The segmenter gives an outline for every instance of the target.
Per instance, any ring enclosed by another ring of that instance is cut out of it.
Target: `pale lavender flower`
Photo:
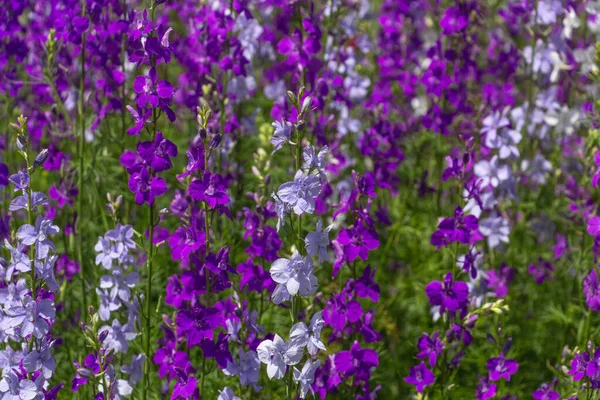
[[[494,139],[498,132],[498,131],[508,126],[509,126],[510,122],[507,116],[508,108],[501,111],[497,111],[493,112],[485,117],[482,122],[483,126],[479,132],[483,135],[491,136]]]
[[[257,350],[258,359],[263,363],[267,365],[267,372],[269,379],[280,379],[284,376],[286,369],[286,365],[294,365],[300,362],[303,355],[301,347],[292,344],[283,340],[280,336],[276,334],[273,340],[265,340],[258,345]]]
[[[54,269],[55,271],[55,263],[59,256],[55,254],[42,260],[35,260],[36,275],[39,280],[43,280],[51,291],[54,293],[58,292],[60,288],[55,278]]]
[[[10,251],[11,255],[11,261],[6,271],[6,278],[10,280],[15,270],[21,272],[27,272],[31,270],[31,261],[27,255],[23,252],[24,246],[22,243],[18,242],[16,248],[13,248],[7,240],[5,240],[4,244],[6,248]]]
[[[311,356],[315,356],[319,350],[326,350],[325,346],[320,337],[324,323],[321,310],[313,315],[308,327],[304,322],[300,322],[293,325],[290,331],[290,341],[301,347],[306,346],[308,352]]]
[[[321,182],[317,176],[312,174],[306,175],[300,170],[298,170],[294,178],[294,182],[288,182],[281,185],[276,195],[285,203],[289,204],[297,215],[301,215],[305,213],[312,214],[315,209],[315,202],[314,198],[319,195],[322,187]]]
[[[111,244],[111,241],[103,237],[99,237],[94,249],[97,253],[95,260],[96,265],[102,265],[105,269],[110,270],[112,269],[112,263],[114,259],[118,259],[123,250],[123,244],[119,243],[116,245]]]
[[[50,379],[56,368],[56,362],[51,351],[54,341],[50,341],[46,338],[44,338],[41,343],[38,349],[33,349],[23,360],[23,366],[27,372],[31,372],[32,373],[36,371],[41,370],[45,379]]]
[[[22,195],[14,198],[9,206],[9,211],[15,211],[23,209],[27,209],[28,205],[28,196]],[[44,193],[40,192],[32,192],[32,210],[36,211],[38,206],[44,205],[50,203],[47,197]]]
[[[328,235],[334,225],[330,225],[323,230],[322,229],[322,221],[318,219],[316,227],[316,231],[308,233],[305,239],[305,244],[307,253],[312,257],[318,254],[319,258],[319,262],[328,261],[328,255],[327,251],[329,246],[329,239]]]
[[[307,145],[303,150],[303,155],[304,163],[303,168],[309,172],[316,169],[320,177],[321,181],[326,181],[326,175],[324,170],[325,166],[325,162],[324,158],[328,150],[328,146],[323,146],[317,155],[312,145]]]
[[[231,388],[227,387],[223,387],[225,388],[221,391],[219,391],[219,395],[217,400],[241,400],[239,397],[235,396],[234,392]]]
[[[309,391],[314,394],[312,387],[314,380],[315,373],[320,365],[320,360],[316,360],[313,364],[310,359],[307,359],[300,372],[295,366],[293,370],[293,375],[294,381],[300,384],[300,398],[304,399]]]
[[[313,266],[312,259],[308,256],[303,258],[297,251],[295,251],[290,259],[282,258],[275,261],[271,266],[270,271],[272,279],[281,286],[285,286],[289,295],[294,296],[298,292],[303,296],[310,296],[315,294],[318,286],[317,280],[313,273]]]
[[[125,329],[117,319],[114,319],[111,326],[103,326],[99,331],[107,330],[109,331],[108,335],[103,343],[105,348],[113,348],[116,352],[127,353],[129,344],[129,341],[133,340],[138,334]]]
[[[114,293],[109,293],[106,289],[102,290],[96,288],[96,292],[100,299],[99,314],[101,321],[109,321],[111,312],[118,310],[121,306],[121,302],[118,300],[116,292]]]
[[[128,302],[131,295],[130,288],[134,287],[139,282],[139,274],[136,272],[132,272],[125,275],[117,268],[113,271],[113,275],[105,275],[100,278],[100,289],[111,289],[111,296],[114,292],[122,301]]]
[[[17,238],[23,242],[23,244],[30,246],[36,243],[36,258],[41,259],[46,258],[50,249],[57,251],[54,245],[47,236],[56,234],[61,231],[55,224],[54,226],[51,220],[42,218],[41,216],[38,216],[35,227],[28,224],[22,225],[17,232]]]
[[[528,160],[523,160],[521,164],[522,171],[526,172],[530,178],[533,183],[537,185],[541,185],[545,184],[547,180],[546,175],[552,171],[552,165],[541,153],[537,153],[532,161]]]
[[[482,179],[482,189],[490,185],[495,188],[503,182],[507,181],[512,177],[512,172],[509,166],[504,164],[499,165],[498,160],[498,156],[493,156],[490,161],[482,160],[475,164],[474,169],[475,175]]]
[[[502,242],[507,243],[509,242],[510,226],[507,220],[502,216],[493,215],[488,218],[479,219],[479,230],[481,234],[487,238],[488,245],[491,250],[499,246]]]
[[[520,151],[516,145],[521,141],[522,137],[521,133],[519,131],[511,129],[505,129],[497,135],[487,135],[485,142],[486,147],[499,150],[498,154],[501,160],[511,157],[518,158],[520,155]]]
[[[292,131],[292,124],[284,120],[280,121],[282,122],[276,121],[271,124],[275,129],[273,136],[270,140],[270,143],[274,145],[273,154],[277,151],[282,148],[285,143],[290,143],[290,138]]]

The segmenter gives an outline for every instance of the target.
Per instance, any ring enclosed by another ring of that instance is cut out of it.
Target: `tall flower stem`
[[[78,112],[79,133],[77,138],[78,166],[78,181],[77,185],[78,189],[77,204],[76,232],[77,236],[76,244],[77,248],[77,256],[80,267],[80,278],[82,294],[82,310],[87,310],[88,301],[87,300],[87,292],[85,282],[85,265],[83,257],[83,242],[81,226],[83,211],[84,179],[83,180],[84,173],[85,129],[85,104],[84,100],[85,84],[85,58],[86,36],[83,32],[80,57],[81,71],[79,87]],[[83,0],[82,16],[85,16],[86,4],[86,0]]]

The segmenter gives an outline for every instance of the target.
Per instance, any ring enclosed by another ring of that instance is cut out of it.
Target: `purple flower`
[[[197,381],[193,374],[188,375],[188,373],[180,369],[176,369],[177,377],[176,382],[171,396],[171,400],[181,399],[189,399],[195,396],[197,384]]]
[[[148,75],[141,75],[136,77],[133,84],[133,89],[138,95],[136,103],[138,107],[143,108],[149,103],[154,108],[161,107],[167,114],[169,120],[173,121],[175,120],[175,116],[171,109],[168,107],[175,91],[173,85],[169,82],[165,80],[158,81],[157,73],[155,68],[151,68]]]
[[[453,312],[459,309],[466,307],[469,293],[468,285],[464,282],[458,281],[453,281],[452,273],[448,273],[442,282],[438,281],[434,281],[428,284],[425,289],[427,295],[431,306],[440,306],[440,312],[444,312],[446,310]]]
[[[455,6],[447,8],[445,12],[440,21],[440,26],[442,29],[442,31],[445,35],[449,35],[461,31],[466,28],[469,22],[469,10],[461,10],[461,7]]]
[[[530,275],[534,276],[537,284],[543,284],[547,280],[552,280],[553,278],[554,267],[551,262],[546,260],[541,257],[538,258],[538,263],[534,263],[529,265],[528,272]]]
[[[489,359],[486,364],[490,374],[490,378],[493,382],[503,378],[508,381],[510,381],[511,376],[517,372],[518,368],[518,363],[514,360],[510,359],[506,359],[504,354],[500,353],[497,357]]]
[[[368,258],[368,252],[377,249],[380,243],[378,239],[377,234],[374,230],[367,229],[362,224],[349,229],[345,229],[340,232],[336,240],[340,244],[344,247],[344,256],[348,262],[354,261],[358,257],[366,261]]]
[[[575,355],[571,363],[571,368],[568,372],[569,375],[572,375],[575,381],[579,381],[585,377],[587,369],[588,363],[591,361],[587,352],[582,352],[584,353],[579,353]]]
[[[478,220],[475,216],[469,215],[465,216],[461,207],[456,207],[454,214],[454,218],[445,218],[439,223],[437,231],[432,234],[430,242],[438,248],[449,245],[449,244],[457,241],[463,244],[470,244],[480,239],[480,235],[478,229]]]
[[[583,289],[586,299],[587,306],[591,309],[596,312],[600,311],[600,284],[597,272],[595,268],[590,271],[590,273],[584,278],[583,285]]]
[[[479,379],[476,389],[475,398],[477,400],[487,400],[491,399],[495,397],[497,393],[497,386],[495,383],[491,382],[488,376],[484,378],[478,375]]]
[[[213,330],[223,324],[223,317],[217,308],[208,308],[196,307],[192,309],[180,311],[177,315],[176,320],[178,335],[182,337],[186,337],[188,346],[192,346],[199,345],[203,339],[213,339]]]
[[[554,245],[552,249],[554,252],[554,258],[557,259],[561,258],[564,253],[568,250],[568,245],[567,238],[561,234],[557,235],[557,241],[555,247]]]
[[[28,173],[24,170],[20,170],[15,174],[14,174],[9,177],[9,181],[15,185],[14,191],[22,190],[26,190],[26,189],[29,185],[30,181],[30,177]]]
[[[138,155],[151,167],[154,172],[159,172],[167,170],[172,167],[171,158],[177,156],[178,150],[176,145],[163,137],[162,133],[158,131],[154,141],[138,142],[137,149]]]
[[[439,333],[437,330],[431,337],[428,333],[424,333],[422,337],[419,338],[417,346],[420,351],[417,355],[417,358],[428,358],[429,364],[431,367],[435,367],[437,363],[437,359],[444,349],[444,345],[438,337]]]
[[[202,248],[206,242],[206,236],[204,231],[199,226],[201,221],[193,218],[189,227],[180,227],[173,233],[169,239],[169,244],[172,250],[171,253],[173,260],[183,260],[187,261],[190,254],[192,254]]]
[[[135,194],[135,202],[140,205],[146,203],[150,205],[154,204],[155,198],[164,194],[167,190],[166,184],[163,178],[155,177],[151,177],[147,168],[142,168],[139,173],[134,173],[129,177],[128,186],[130,191]]]
[[[375,281],[376,268],[372,269],[370,265],[367,265],[363,272],[363,275],[356,280],[355,284],[355,288],[356,296],[360,298],[370,298],[374,302],[378,302],[379,299],[380,289],[379,285]]]
[[[205,201],[212,209],[229,204],[230,200],[226,192],[227,187],[223,184],[221,176],[218,174],[212,174],[208,171],[204,171],[203,179],[197,179],[192,182],[189,187],[189,193],[192,198],[197,201]]]
[[[545,383],[541,385],[539,389],[538,389],[532,393],[533,399],[534,400],[558,400],[561,396],[556,392],[551,389],[554,385],[554,383],[551,385]]]
[[[487,271],[487,278],[488,284],[490,288],[495,289],[495,293],[497,297],[501,298],[505,297],[508,292],[508,287],[510,283],[514,279],[515,271],[510,267],[503,263],[502,263],[498,271],[494,270]]]
[[[335,355],[335,366],[337,370],[347,378],[351,376],[355,376],[357,380],[361,380],[365,382],[369,381],[372,369],[379,365],[378,355],[376,351],[368,348],[362,349],[357,341],[354,342],[350,350],[341,351]]]
[[[220,332],[215,343],[212,339],[203,339],[200,345],[205,358],[214,358],[221,369],[225,369],[229,362],[233,362],[233,359],[229,349],[229,344],[228,339],[229,335]]]
[[[435,380],[435,376],[426,366],[424,362],[421,362],[419,365],[411,367],[409,372],[409,376],[404,378],[405,382],[415,386],[418,392],[422,393],[425,386],[428,386],[433,384]]]

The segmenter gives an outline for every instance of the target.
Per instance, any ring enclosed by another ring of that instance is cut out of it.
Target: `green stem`
[[[82,311],[86,313],[87,307],[87,292],[85,282],[85,272],[83,256],[83,241],[81,229],[81,225],[83,212],[84,180],[84,169],[85,119],[85,104],[84,100],[85,84],[85,56],[86,36],[84,32],[82,36],[82,44],[80,58],[81,68],[81,72],[79,88],[79,102],[78,107],[79,121],[79,132],[77,144],[78,146],[78,185],[76,230],[77,238],[76,242],[77,248],[77,256],[80,267],[80,278],[82,294]],[[86,1],[84,0],[82,10],[82,16],[85,16]]]

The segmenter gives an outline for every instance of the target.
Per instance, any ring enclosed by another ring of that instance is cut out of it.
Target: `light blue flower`
[[[305,213],[312,214],[315,209],[315,202],[314,198],[319,195],[322,187],[321,182],[317,176],[312,174],[306,175],[300,170],[298,170],[294,178],[294,182],[288,182],[281,185],[277,193],[278,198],[285,203],[289,204],[297,215],[301,215]]]

